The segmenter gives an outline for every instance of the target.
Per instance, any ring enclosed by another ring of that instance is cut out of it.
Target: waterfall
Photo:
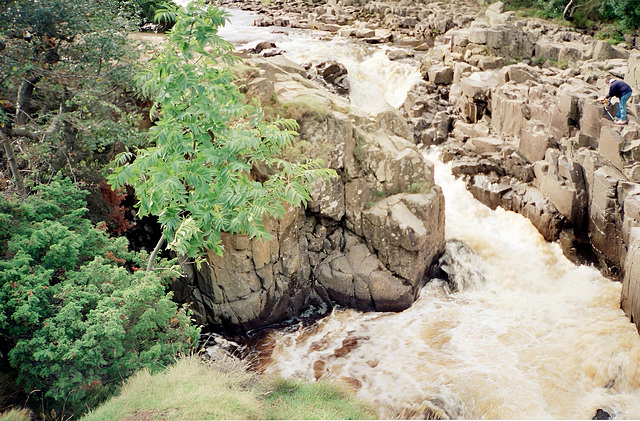
[[[370,113],[380,112],[391,106],[396,108],[402,105],[409,89],[422,78],[415,64],[403,61],[391,61],[383,49],[363,43],[356,44],[350,39],[338,36],[325,39],[330,35],[326,32],[323,37],[318,36],[318,32],[287,28],[269,28],[252,26],[256,16],[245,12],[229,8],[231,24],[220,29],[219,34],[225,39],[233,43],[239,49],[251,49],[259,42],[266,41],[274,42],[278,48],[284,51],[284,56],[299,64],[311,63],[315,65],[321,62],[333,60],[343,64],[348,70],[348,79],[352,88],[349,97],[352,106]]]
[[[558,244],[546,242],[526,218],[499,208],[494,211],[476,201],[438,156],[438,151],[430,150],[427,157],[435,163],[436,181],[443,189],[446,200],[446,236],[448,242],[444,268],[452,282],[435,280],[426,285],[414,306],[400,313],[361,313],[351,310],[336,310],[313,325],[293,330],[271,332],[262,345],[270,350],[263,364],[264,372],[311,381],[321,378],[343,380],[353,386],[361,397],[377,403],[383,410],[382,417],[393,417],[400,410],[444,418],[503,419],[591,419],[600,408],[617,418],[640,418],[640,336],[619,307],[621,284],[607,280],[593,267],[574,265],[564,257]],[[382,50],[344,39],[323,40],[306,31],[252,27],[252,15],[231,10],[231,25],[222,29],[220,35],[242,48],[253,47],[259,41],[274,41],[287,57],[299,63],[335,60],[347,66],[352,91],[351,104],[370,113],[401,104],[410,86],[421,77],[413,64],[389,61]]]
[[[279,49],[283,50],[286,57],[299,64],[311,63],[315,65],[321,62],[332,60],[339,62],[347,68],[349,81],[352,88],[349,97],[351,105],[366,112],[373,113],[383,111],[389,107],[397,108],[403,103],[408,90],[422,78],[415,64],[401,61],[391,61],[385,53],[386,47],[374,47],[363,43],[354,44],[350,39],[329,34],[320,32],[281,27],[283,28],[258,27],[253,25],[258,15],[235,9],[226,9],[231,23],[219,29],[219,35],[224,39],[234,44],[237,49],[249,49],[255,47],[258,42],[273,41]],[[176,4],[184,6],[192,0],[175,0]]]

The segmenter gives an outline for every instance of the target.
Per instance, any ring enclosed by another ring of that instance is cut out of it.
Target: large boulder
[[[410,306],[417,296],[419,289],[424,283],[424,276],[429,267],[437,260],[444,248],[444,200],[439,187],[435,186],[430,193],[422,194],[398,194],[382,200],[362,213],[362,231],[367,244],[363,243],[361,237],[351,236],[346,242],[343,250],[335,251],[319,263],[314,270],[314,277],[335,303],[365,311],[401,311]]]
[[[629,56],[627,68],[627,73],[625,76],[625,80],[632,88],[636,94],[640,94],[640,51],[635,51]]]
[[[542,193],[546,195],[560,213],[570,221],[574,227],[581,227],[584,223],[588,197],[583,178],[582,167],[570,160],[557,149],[548,149],[544,161],[539,161],[534,164],[534,171],[535,175],[534,184]]]
[[[314,276],[318,283],[324,287],[329,297],[335,302],[344,306],[358,309],[362,311],[400,311],[410,306],[414,300],[413,288],[400,282],[363,243],[357,243],[343,252],[335,252],[322,261],[313,271]]]
[[[598,142],[598,152],[616,168],[620,171],[622,171],[624,166],[622,154],[622,151],[626,143],[617,128],[606,126],[602,126],[600,136]]]
[[[612,59],[624,58],[624,59],[628,58],[629,54],[625,51],[614,47],[609,42],[602,40],[596,40],[589,46],[585,52],[585,56],[588,58],[599,61],[604,61]]]
[[[319,302],[310,279],[310,270],[305,248],[297,239],[298,209],[290,209],[283,219],[269,220],[265,223],[273,239],[265,241],[250,238],[246,236],[222,234],[222,245],[225,251],[224,256],[209,252],[200,268],[196,269],[193,263],[186,262],[182,265],[186,275],[175,282],[173,288],[176,300],[189,303],[197,323],[235,332],[244,331],[281,320],[300,313],[313,301]]]
[[[623,174],[613,166],[606,165],[597,169],[593,174],[593,185],[591,191],[589,213],[589,237],[593,248],[602,266],[612,275],[619,276],[622,262],[625,254],[625,246],[622,231],[621,205],[618,199],[618,188],[620,183],[627,180]]]
[[[315,66],[316,72],[327,84],[335,89],[338,94],[344,95],[348,95],[350,91],[350,84],[348,78],[348,72],[346,68],[343,64],[333,61],[326,61],[328,62],[323,62]]]
[[[555,144],[554,138],[549,134],[549,130],[542,124],[528,121],[525,125],[523,130],[518,140],[518,149],[529,162],[534,162],[544,159],[547,150]]]
[[[519,213],[528,218],[547,241],[554,241],[558,239],[564,226],[564,218],[558,211],[548,198],[544,194],[534,187],[523,183],[519,183],[514,186],[513,191],[504,198],[505,208]]]
[[[508,83],[498,87],[493,91],[491,107],[492,115],[491,124],[498,134],[508,137],[517,137],[522,132],[530,118],[530,113],[528,103],[529,91],[527,86],[512,83]]]
[[[289,209],[283,219],[265,221],[272,239],[264,241],[237,235],[222,235],[223,257],[209,252],[200,268],[186,262],[183,266],[187,275],[174,284],[175,297],[182,302],[190,303],[197,321],[217,329],[239,332],[274,323],[300,314],[311,305],[336,303],[366,311],[400,311],[411,305],[416,298],[428,268],[435,264],[444,247],[444,200],[441,190],[434,185],[433,166],[407,137],[412,134],[397,112],[387,112],[371,117],[351,108],[345,100],[306,78],[306,71],[283,57],[247,58],[245,64],[256,68],[245,72],[246,93],[269,92],[273,89],[269,106],[280,107],[299,122],[299,138],[285,153],[288,158],[298,162],[310,158],[320,158],[340,176],[315,183],[306,209]],[[261,177],[268,178],[268,170],[261,168]],[[451,124],[442,116],[440,126]]]
[[[379,201],[371,208],[363,212],[362,219],[362,227],[363,235],[367,242],[377,253],[378,257],[391,272],[399,277],[398,282],[408,283],[414,288],[413,292],[416,293],[425,271],[443,251],[444,243],[444,201],[441,189],[437,186],[433,186],[430,191],[424,194],[397,194]]]
[[[477,123],[487,114],[491,113],[491,102],[492,88],[499,82],[499,75],[497,71],[485,71],[481,72],[475,72],[466,77],[462,77],[458,85],[462,93],[458,99],[457,105],[463,117],[470,123]]]

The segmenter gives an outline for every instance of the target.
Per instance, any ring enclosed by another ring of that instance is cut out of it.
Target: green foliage
[[[293,142],[297,125],[294,120],[276,119],[269,123],[264,121],[262,111],[258,104],[246,105],[228,66],[238,60],[230,54],[233,46],[219,37],[218,30],[227,20],[226,14],[217,8],[195,2],[184,8],[176,8],[177,22],[168,35],[169,47],[150,62],[150,67],[138,74],[138,81],[144,93],[155,99],[153,110],[161,111],[161,117],[150,131],[152,147],[138,150],[135,156],[127,151],[115,158],[116,167],[108,182],[118,190],[125,185],[133,185],[137,197],[140,216],[157,215],[170,248],[178,253],[194,257],[209,249],[221,254],[220,232],[245,233],[251,237],[270,238],[263,224],[264,217],[279,217],[284,214],[286,202],[294,206],[304,205],[310,198],[310,182],[319,177],[329,177],[333,172],[318,169],[322,163],[317,161],[295,164],[276,158],[281,151]],[[263,182],[252,179],[251,170],[255,164],[269,167],[269,178]]]
[[[600,40],[604,40],[608,42],[613,45],[616,45],[621,42],[624,42],[624,38],[620,29],[613,25],[605,25],[595,34],[595,38]]]
[[[99,182],[100,168],[109,161],[103,156],[118,147],[138,145],[141,139],[136,126],[141,119],[135,105],[137,100],[131,92],[134,87],[133,79],[136,56],[127,35],[134,27],[129,20],[127,3],[120,0],[106,0],[79,2],[68,0],[16,0],[0,3],[0,40],[4,46],[0,63],[0,103],[12,111],[4,129],[11,125],[25,129],[20,132],[5,131],[10,137],[23,138],[22,147],[17,157],[19,167],[27,171],[38,182],[47,182],[60,169],[72,177],[94,183]],[[17,92],[28,80],[32,82],[33,91],[21,105]],[[15,120],[13,109],[22,105],[24,121]],[[32,135],[24,136],[25,131]]]
[[[635,29],[640,28],[640,0],[611,0],[607,1],[602,1],[601,12],[606,15],[612,14],[620,23],[622,28],[627,29]]]
[[[159,24],[161,24],[168,28],[172,27],[175,23],[177,18],[177,10],[179,6],[174,4],[170,5],[166,4],[161,8],[155,8],[154,11],[153,21]]]
[[[125,238],[112,239],[85,219],[85,191],[77,190],[70,180],[55,177],[50,185],[41,185],[36,188],[38,194],[19,202],[0,199],[0,334],[14,345],[8,355],[11,365],[18,370],[18,382],[28,392],[38,389],[44,393],[45,398],[60,406],[65,401],[68,408],[80,408],[106,396],[124,379],[143,367],[156,371],[171,362],[176,354],[186,352],[196,343],[198,333],[183,309],[178,309],[164,286],[171,281],[169,273],[158,274],[135,270],[144,264],[145,256],[127,250],[128,244]]]
[[[572,6],[573,14],[571,23],[574,27],[582,29],[594,29],[598,24],[616,22],[621,31],[640,28],[640,0],[575,0]],[[520,10],[523,16],[533,16],[547,19],[562,18],[563,10],[570,0],[505,0],[504,2],[508,10]]]
[[[156,18],[158,11],[165,10],[172,7],[176,6],[172,0],[133,0],[139,10],[138,13],[143,23],[156,22]],[[175,21],[175,19],[172,21],[159,22],[167,25],[167,28],[171,26]]]
[[[596,25],[594,21],[586,14],[580,10],[576,10],[573,17],[573,23],[576,28],[583,29],[592,30]]]

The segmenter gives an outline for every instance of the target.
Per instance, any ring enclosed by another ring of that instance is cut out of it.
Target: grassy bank
[[[342,385],[330,383],[302,383],[256,375],[246,371],[240,362],[227,360],[220,364],[207,365],[193,356],[180,360],[165,372],[153,375],[144,370],[135,375],[123,386],[121,393],[85,416],[83,421],[113,420],[196,419],[371,419],[376,417],[373,407],[356,399],[351,391]]]

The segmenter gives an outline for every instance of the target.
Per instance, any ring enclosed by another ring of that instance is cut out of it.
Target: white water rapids
[[[317,34],[308,31],[285,28],[261,27],[252,26],[255,16],[245,12],[230,9],[231,24],[222,28],[219,33],[225,39],[233,43],[239,49],[255,47],[258,42],[265,41],[274,42],[287,58],[299,64],[311,63],[316,64],[326,61],[334,60],[344,65],[348,70],[348,79],[351,85],[350,102],[355,107],[370,113],[382,111],[389,106],[398,107],[404,102],[407,91],[422,78],[416,67],[408,63],[393,62],[389,60],[384,50],[363,43],[357,44],[345,37],[331,37],[325,32],[325,40],[319,38]]]
[[[311,381],[320,378],[341,379],[356,387],[359,395],[380,405],[383,417],[394,416],[396,410],[428,402],[450,418],[493,419],[590,419],[600,407],[619,419],[640,419],[640,335],[619,308],[621,285],[604,278],[593,268],[573,265],[564,257],[558,245],[546,242],[525,217],[500,209],[493,211],[476,201],[459,180],[455,180],[447,165],[441,163],[433,151],[428,157],[436,163],[436,183],[442,186],[446,199],[446,240],[458,240],[469,247],[453,247],[457,281],[464,286],[452,294],[438,280],[427,285],[412,308],[400,313],[363,313],[340,309],[311,326],[293,332],[275,331],[266,339],[273,350],[264,371]],[[259,41],[274,41],[290,60],[300,63],[335,60],[348,67],[352,104],[370,113],[401,104],[409,88],[421,77],[413,65],[389,61],[383,51],[345,39],[321,40],[306,31],[251,27],[251,14],[231,10],[231,23],[220,34],[241,48],[254,47]]]
[[[459,292],[449,295],[440,283],[429,283],[413,307],[400,313],[364,314],[353,311],[336,311],[315,325],[292,333],[272,332],[273,353],[266,372],[308,380],[320,377],[344,380],[359,387],[359,395],[388,408],[410,407],[429,400],[451,418],[484,419],[591,419],[599,407],[621,419],[640,419],[640,336],[619,308],[621,285],[605,279],[593,268],[575,266],[564,257],[558,245],[547,243],[526,218],[500,209],[493,211],[476,201],[466,189],[463,182],[454,179],[447,166],[436,160],[436,181],[443,189],[446,199],[446,238],[464,241],[474,252],[454,254],[460,267],[459,276],[473,280]]]

